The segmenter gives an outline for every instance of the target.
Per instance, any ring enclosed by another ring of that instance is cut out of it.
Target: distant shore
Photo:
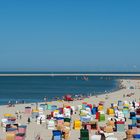
[[[118,74],[117,73],[115,74],[116,73],[111,74],[110,72],[110,74],[104,73],[100,74],[99,72],[99,74],[85,73],[71,73],[59,74],[55,73],[53,74],[49,74],[45,73],[47,74],[43,73],[42,74],[40,73],[41,74],[35,73],[37,74],[33,73],[28,74],[28,73],[17,74],[11,73],[13,74],[7,73],[9,74],[0,74],[0,76],[115,76],[120,77],[118,76],[123,77],[121,76],[126,77],[140,77],[140,74],[120,74],[122,73]]]

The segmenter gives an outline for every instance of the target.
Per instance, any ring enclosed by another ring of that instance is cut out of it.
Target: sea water
[[[108,92],[119,89],[119,84],[118,79],[119,81],[120,77],[116,77],[98,76],[70,76],[1,76],[0,79],[0,104],[7,104],[9,100],[14,101],[19,101],[23,100],[26,102],[36,102],[43,101],[44,97],[47,97],[48,100],[53,100],[55,96],[61,97],[67,94],[71,94],[76,95],[74,94],[93,95],[102,94]]]

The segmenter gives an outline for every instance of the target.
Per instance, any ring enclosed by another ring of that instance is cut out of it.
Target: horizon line
[[[3,77],[12,76],[10,77],[15,76],[110,76],[125,77],[140,77],[140,74],[106,74],[104,73],[100,74],[96,74],[82,73],[81,74],[75,73],[62,74],[58,74],[54,73],[56,74],[0,74],[0,77]]]

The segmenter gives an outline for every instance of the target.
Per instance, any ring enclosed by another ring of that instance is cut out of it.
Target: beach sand
[[[132,80],[126,79],[128,80],[121,80],[122,82],[122,84],[125,88],[119,90],[111,93],[107,93],[108,97],[108,99],[104,99],[106,98],[106,94],[98,95],[97,97],[95,96],[81,100],[70,102],[70,105],[77,107],[77,105],[80,105],[83,101],[86,102],[93,104],[98,104],[100,100],[101,101],[104,101],[105,103],[104,109],[106,113],[106,109],[109,108],[111,103],[116,103],[117,105],[118,100],[125,101],[131,101],[135,100],[138,102],[139,102],[140,96],[139,91],[140,93],[140,80]],[[21,112],[23,112],[22,115],[22,119],[17,119],[17,122],[21,124],[26,124],[27,126],[26,140],[34,140],[36,135],[39,134],[43,140],[51,140],[52,138],[52,130],[48,130],[46,127],[46,123],[42,124],[41,125],[36,123],[35,121],[31,121],[31,123],[29,124],[27,124],[28,115],[23,113],[25,112],[24,111],[26,106],[30,106],[33,108],[37,107],[36,106],[35,104],[18,104],[14,107],[0,106],[0,119],[2,119],[4,114],[6,113],[10,113],[15,114],[15,113],[17,110]],[[70,140],[78,140],[80,137],[80,131],[78,130],[74,130],[72,129],[73,125],[73,122],[72,122],[71,127],[70,136]],[[125,132],[116,132],[114,133],[118,140],[122,140],[126,137]],[[0,139],[5,140],[6,133],[4,132],[2,126],[0,129]],[[53,105],[58,105],[56,106],[61,107],[63,106],[63,102],[54,101],[50,103]],[[79,113],[72,115],[72,120],[79,119]],[[135,94],[130,97],[123,97],[124,93],[126,95],[131,93],[133,93]],[[101,126],[106,124],[107,122],[107,118],[105,122],[99,122],[100,127]],[[128,118],[127,120],[126,126],[131,122]],[[131,89],[128,87],[133,86],[135,87],[135,89]],[[46,111],[45,114],[48,114],[49,112],[50,111]],[[109,115],[106,115],[106,119],[108,116]]]

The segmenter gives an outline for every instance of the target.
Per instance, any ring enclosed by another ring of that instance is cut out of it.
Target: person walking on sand
[[[30,121],[30,117],[28,117],[28,124],[30,124],[31,120]]]
[[[20,114],[19,118],[20,116],[20,121],[22,119],[22,115]]]
[[[19,116],[17,112],[17,120]]]
[[[40,119],[40,124],[42,124],[42,116]]]

